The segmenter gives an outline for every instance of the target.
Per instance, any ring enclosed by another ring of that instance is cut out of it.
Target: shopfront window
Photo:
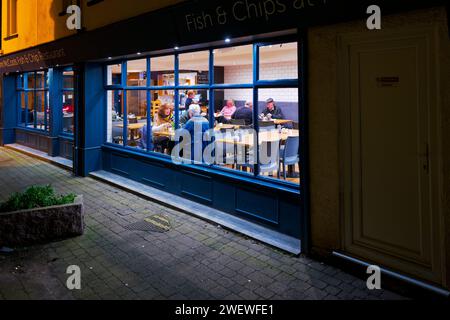
[[[62,101],[62,132],[65,134],[74,135],[74,123],[75,103],[74,84],[75,86],[74,71],[71,69],[67,69],[63,71],[63,78]]]
[[[298,51],[296,42],[290,42],[292,43],[287,43],[264,45],[259,47],[259,80],[275,80],[298,79]]]
[[[209,85],[209,51],[199,51],[201,52],[196,52],[181,54],[179,56],[179,85],[184,86]]]
[[[17,86],[19,110],[18,123],[19,126],[48,132],[50,128],[50,117],[49,94],[49,76],[47,71],[39,71],[35,72],[31,72],[18,75]]]
[[[147,59],[142,59],[138,60],[132,60],[127,62],[127,86],[134,87],[145,87],[147,83]]]
[[[233,172],[238,174],[299,184],[300,162],[299,100],[298,73],[298,46],[296,42],[278,43],[269,43],[231,46],[128,61],[107,66],[108,125],[107,142],[142,151],[171,156],[179,145],[178,137],[179,129],[193,130],[194,124],[201,129],[200,135],[190,137],[192,144],[199,138],[201,158],[194,158],[194,147],[189,154],[195,163]],[[121,85],[122,72],[127,74],[126,83]]]

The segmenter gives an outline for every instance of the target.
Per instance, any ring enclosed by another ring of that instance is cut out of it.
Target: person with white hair
[[[198,104],[198,100],[197,99],[193,99],[189,106],[188,110],[183,111],[181,115],[180,116],[179,121],[180,127],[184,127],[189,120],[193,117],[193,109],[189,108],[192,106],[196,109],[195,105],[196,107],[197,105],[199,109],[200,107],[200,112],[201,112],[201,108]]]
[[[194,103],[189,106],[188,114],[189,112],[190,119],[183,127],[183,129],[188,131],[191,137],[191,159],[199,161],[203,161],[203,150],[207,147],[207,142],[203,138],[205,132],[209,130],[209,122],[206,118],[201,115],[201,107],[196,103]]]

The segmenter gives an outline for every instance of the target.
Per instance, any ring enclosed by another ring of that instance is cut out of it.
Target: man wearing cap
[[[275,105],[274,99],[270,98],[266,100],[266,107],[263,111],[262,113],[266,116],[269,114],[271,114],[271,118],[274,119],[284,119],[284,115],[281,109]]]

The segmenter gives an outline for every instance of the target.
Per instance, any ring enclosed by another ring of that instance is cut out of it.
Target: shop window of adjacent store
[[[31,72],[19,75],[18,78],[18,85],[17,89],[18,93],[18,113],[19,111],[18,120],[18,126],[44,131],[49,131],[50,127],[50,117],[49,94],[48,71],[38,71],[36,72]]]
[[[63,81],[62,92],[62,134],[74,135],[74,125],[75,103],[75,90],[74,92],[75,82],[74,71],[71,69],[67,69],[62,72]]]
[[[126,147],[169,157],[174,155],[174,148],[179,146],[177,139],[178,129],[191,130],[194,122],[204,131],[197,137],[192,136],[190,140],[194,143],[198,137],[201,141],[200,158],[195,158],[194,149],[189,153],[196,164],[239,175],[299,185],[300,160],[298,43],[294,42],[274,43],[237,45],[175,54],[128,61],[106,66],[106,87],[108,98],[108,142]]]

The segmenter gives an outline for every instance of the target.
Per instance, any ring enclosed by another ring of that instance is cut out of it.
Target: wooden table
[[[136,123],[130,124],[130,122],[127,126],[128,129],[131,130],[135,130],[143,128],[145,125],[145,123]],[[123,122],[122,124],[118,124],[117,127],[122,128],[124,127]]]
[[[276,130],[269,131],[263,131],[258,134],[259,140],[259,145],[263,142],[268,142],[285,141],[289,137],[299,137],[299,130],[290,130],[280,133]],[[234,138],[228,137],[215,140],[221,143],[241,145],[247,147],[253,147],[254,143],[254,138],[253,133],[242,135],[242,139],[236,141]]]
[[[219,124],[215,126],[214,130],[216,131],[220,131],[221,129],[230,130],[235,130],[239,129],[244,125],[227,124]]]
[[[130,124],[130,122],[127,126],[127,128],[130,132],[131,139],[129,140],[134,141],[135,141],[135,136],[137,132],[137,131],[145,126],[145,123],[134,123]],[[119,124],[118,123],[117,127],[122,128],[124,127],[123,123]]]
[[[282,125],[294,122],[293,120],[277,119],[272,119],[273,122],[274,120],[275,125]]]
[[[272,122],[276,125],[282,125],[290,123],[291,123],[295,122],[293,120],[283,119],[272,119],[270,120],[259,120],[262,122]]]
[[[176,135],[175,131],[171,131],[166,130],[162,131],[152,131],[152,134],[155,136],[162,136],[170,138],[172,140],[174,140],[175,135]]]

